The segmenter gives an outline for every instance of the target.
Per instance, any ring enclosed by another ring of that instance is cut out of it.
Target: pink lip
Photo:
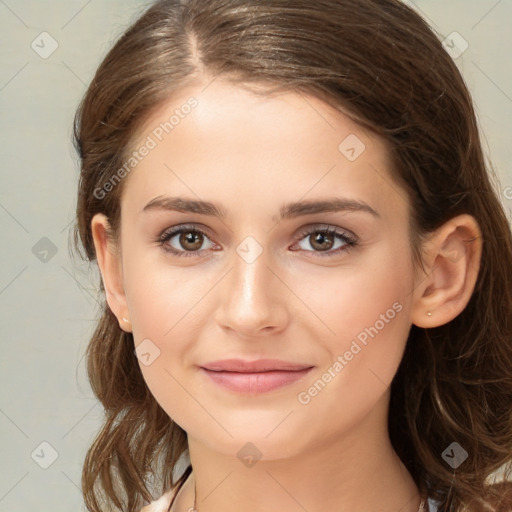
[[[214,361],[201,366],[201,370],[216,383],[224,387],[233,391],[252,394],[265,392],[282,387],[302,379],[313,367],[308,365],[293,363],[285,361],[273,359],[261,359],[256,361],[248,362],[238,359],[223,360]]]

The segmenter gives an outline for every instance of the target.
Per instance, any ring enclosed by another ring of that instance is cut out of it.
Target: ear
[[[106,294],[106,300],[111,310],[117,318],[121,329],[127,332],[131,332],[131,325],[123,283],[122,267],[121,262],[121,255],[110,235],[110,225],[107,217],[102,214],[96,214],[91,221],[91,228],[98,264]]]
[[[428,328],[440,326],[449,322],[462,312],[469,301],[474,290],[479,271],[482,251],[482,238],[481,231],[476,220],[471,215],[463,214],[448,221],[434,232],[425,243],[423,247],[423,260],[426,273],[418,272],[413,293],[413,303],[411,313],[411,322],[419,327]]]

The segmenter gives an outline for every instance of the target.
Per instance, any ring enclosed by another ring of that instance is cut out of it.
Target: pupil
[[[194,245],[194,241],[195,243],[195,247],[192,247],[192,250],[196,250],[200,247],[201,243],[199,240],[199,234],[194,234],[193,232],[189,232],[184,234],[184,240],[185,244],[189,244]]]
[[[331,247],[327,247],[330,244],[326,235],[318,232],[314,238],[314,241],[313,246],[318,245],[317,249],[323,250],[327,250]],[[326,246],[325,242],[327,242],[327,246]]]

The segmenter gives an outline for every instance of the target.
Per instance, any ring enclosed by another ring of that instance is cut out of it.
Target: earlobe
[[[127,332],[131,332],[131,325],[128,320],[129,316],[128,311],[126,297],[124,292],[123,279],[121,268],[120,253],[113,240],[109,237],[110,225],[107,217],[102,214],[96,214],[91,221],[91,228],[98,264],[102,279],[106,295],[106,299],[109,307],[119,321],[120,328]]]
[[[479,271],[482,251],[482,235],[477,222],[471,215],[463,214],[452,219],[436,230],[425,244],[423,248],[424,261],[426,274],[418,276],[413,293],[413,305],[411,313],[411,320],[414,325],[425,328],[441,326],[451,321],[463,311],[470,299],[475,287]]]

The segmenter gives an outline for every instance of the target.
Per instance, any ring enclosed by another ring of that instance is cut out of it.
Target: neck
[[[202,443],[197,439],[189,437],[189,451],[193,472],[178,496],[172,510],[192,510],[196,488],[196,508],[198,512],[233,512],[243,510],[247,512],[276,512],[284,510],[291,512],[324,512],[328,510],[367,512],[377,510],[384,512],[417,512],[421,501],[418,490],[412,478],[392,448],[386,428],[375,429],[375,418],[367,418],[350,431],[334,439],[321,439],[308,449],[278,460],[266,460],[264,456],[251,467],[244,466],[238,458],[221,453]]]

